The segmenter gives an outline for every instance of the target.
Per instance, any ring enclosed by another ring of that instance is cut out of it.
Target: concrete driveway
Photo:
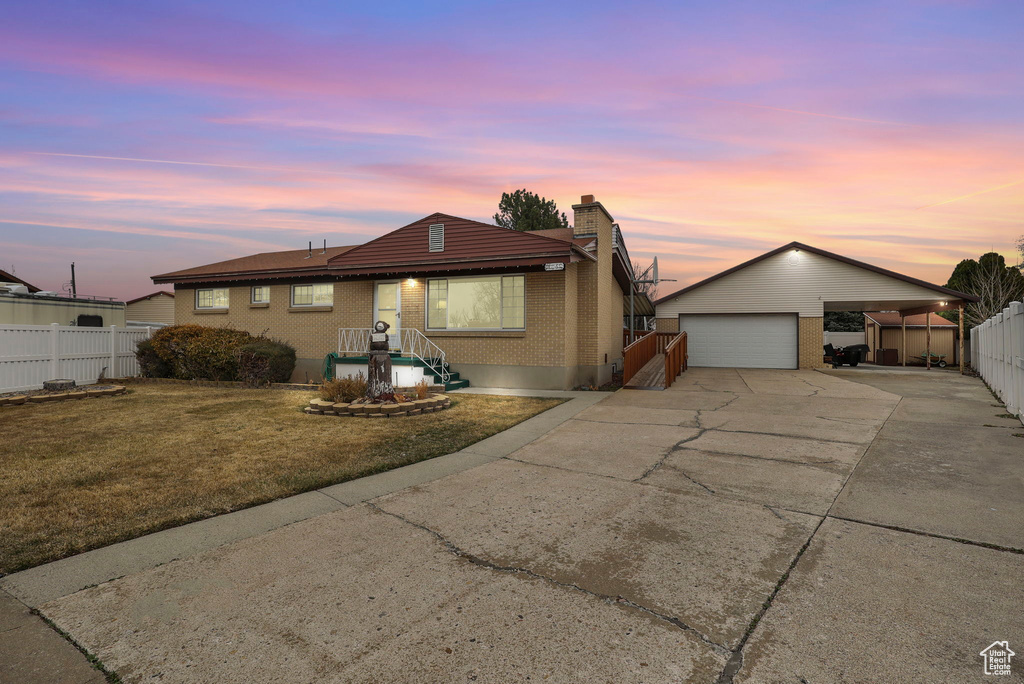
[[[980,651],[997,639],[1024,654],[1024,441],[1020,424],[996,416],[1002,412],[980,381],[946,373],[878,373],[691,369],[668,392],[619,391],[506,458],[72,594],[40,606],[43,613],[128,682],[417,682],[484,681],[667,682],[984,682]]]

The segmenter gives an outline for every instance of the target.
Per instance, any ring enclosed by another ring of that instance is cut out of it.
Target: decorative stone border
[[[438,394],[429,396],[425,399],[391,404],[374,404],[335,402],[319,399],[313,399],[305,410],[307,414],[357,417],[362,418],[392,418],[418,415],[440,411],[451,406],[450,398],[446,395]]]
[[[127,391],[125,386],[114,386],[102,389],[89,389],[85,387],[78,390],[66,393],[58,394],[18,395],[14,396],[0,397],[0,407],[27,404],[34,404],[49,403],[123,394]]]

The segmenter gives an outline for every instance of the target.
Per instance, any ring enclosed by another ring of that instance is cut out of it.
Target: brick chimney
[[[575,236],[600,236],[606,229],[609,237],[611,233],[611,226],[614,220],[600,202],[596,201],[594,195],[582,195],[580,204],[572,206],[574,214],[573,231]]]

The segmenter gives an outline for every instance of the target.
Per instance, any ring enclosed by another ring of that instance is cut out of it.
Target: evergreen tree
[[[864,317],[862,312],[825,312],[824,317],[824,330],[830,332],[860,332],[864,330]]]
[[[494,215],[493,219],[496,225],[510,229],[521,231],[528,231],[570,227],[564,212],[560,214],[554,201],[546,199],[524,189],[510,193],[503,193],[499,205],[499,211]]]

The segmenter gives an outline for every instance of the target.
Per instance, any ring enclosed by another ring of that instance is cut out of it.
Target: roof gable
[[[357,269],[496,260],[506,260],[519,257],[556,256],[569,256],[573,249],[573,242],[549,236],[517,231],[440,213],[435,213],[350,250],[329,260],[327,265],[333,270]],[[444,250],[429,252],[429,227],[436,224],[444,224]]]
[[[0,269],[0,282],[17,283],[25,285],[29,292],[33,293],[41,291],[39,288],[10,273]]]
[[[978,301],[976,297],[876,266],[794,241],[691,285],[658,299],[655,306],[668,301],[775,256],[791,250],[801,250],[888,277],[944,295],[954,299],[962,299],[966,301]]]

